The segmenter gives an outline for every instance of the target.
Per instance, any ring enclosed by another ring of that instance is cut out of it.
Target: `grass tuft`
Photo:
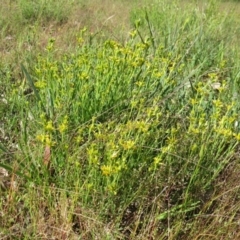
[[[3,4],[5,9],[9,9],[9,21],[0,17],[0,24],[7,23],[1,33],[0,52],[8,61],[0,63],[0,107],[1,113],[0,134],[0,238],[35,239],[45,238],[70,239],[236,239],[240,236],[238,226],[239,164],[238,160],[240,135],[239,122],[239,57],[235,34],[238,30],[237,19],[220,10],[222,5],[214,1],[199,4],[188,1],[154,1],[147,5],[133,2],[127,10],[121,1],[105,0],[93,16],[99,17],[98,24],[93,28],[92,22],[83,15],[83,24],[79,23],[73,7],[92,15],[95,2],[84,3],[76,1],[32,1],[20,0]],[[130,19],[117,26],[113,16],[119,16],[118,8],[126,11]],[[12,9],[20,12],[17,28]],[[12,46],[19,46],[16,50],[12,50]],[[9,45],[3,48],[7,40]]]

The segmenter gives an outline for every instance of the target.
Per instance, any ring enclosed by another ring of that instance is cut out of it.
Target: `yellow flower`
[[[136,84],[138,87],[142,87],[144,84],[144,82],[142,81],[137,81]]]
[[[236,134],[234,134],[235,139],[238,141],[240,141],[240,133]]]
[[[121,143],[121,144],[124,149],[124,150],[128,150],[134,148],[135,144],[135,142],[131,140],[128,140],[128,141]]]
[[[111,166],[103,165],[102,167],[101,165],[101,170],[103,175],[108,176],[112,174],[113,172],[113,170]]]
[[[233,135],[232,131],[230,129],[222,128],[217,128],[215,131],[220,134],[223,135],[223,136],[229,138],[227,137],[232,137]],[[235,138],[237,139],[236,135]]]
[[[54,146],[55,145],[55,141],[54,143],[49,135],[45,135],[45,141],[47,146]]]
[[[196,105],[198,102],[198,100],[193,98],[190,99],[192,100],[190,100],[192,105]]]
[[[140,121],[136,123],[136,127],[141,131],[143,132],[147,132],[149,128],[149,126],[146,122],[142,121]]]
[[[45,140],[45,135],[43,134],[38,134],[36,137],[37,140],[41,142],[44,142]]]
[[[209,73],[208,76],[210,79],[214,80],[218,79],[218,77],[216,73]]]
[[[45,127],[46,130],[49,131],[53,131],[54,129],[52,121],[48,121],[46,126]]]
[[[68,126],[68,120],[67,116],[65,116],[63,121],[59,126],[58,128],[61,134],[67,130]]]
[[[46,87],[47,85],[46,81],[42,80],[40,82],[40,80],[36,82],[35,85],[36,88],[40,88],[41,89]]]
[[[219,106],[219,108],[223,107],[223,103],[218,99],[217,100],[213,100],[213,104],[218,108]]]
[[[92,144],[87,150],[87,152],[90,164],[97,165],[99,164],[99,154],[96,144]]]
[[[189,133],[198,134],[202,131],[201,130],[193,126],[190,126],[188,131]]]
[[[86,80],[89,79],[89,76],[87,72],[82,72],[80,76],[81,81],[82,80]]]
[[[154,164],[155,166],[159,164],[162,160],[161,156],[156,156],[158,157],[154,157],[154,158],[153,161],[154,159]]]

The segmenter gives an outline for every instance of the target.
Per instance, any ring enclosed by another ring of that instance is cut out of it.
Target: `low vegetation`
[[[126,1],[103,0],[100,4],[95,1],[45,1],[9,0],[4,3],[0,15],[1,36],[0,49],[2,59],[0,63],[0,192],[0,239],[177,239],[236,239],[240,238],[239,219],[239,190],[238,177],[240,172],[239,157],[240,127],[239,80],[240,66],[237,40],[240,34],[238,21],[232,7],[237,11],[238,3],[209,1],[199,4],[195,1],[152,1],[148,4],[133,1],[126,6]]]

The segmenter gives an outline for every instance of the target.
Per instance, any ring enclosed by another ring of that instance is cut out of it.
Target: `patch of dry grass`
[[[54,19],[39,21],[32,20],[26,23],[23,20],[19,21],[21,14],[20,7],[20,1],[4,1],[1,7],[0,14],[1,16],[0,21],[2,28],[1,32],[0,51],[0,59],[4,59],[1,64],[7,65],[11,65],[13,69],[16,67],[19,72],[18,64],[26,58],[33,59],[39,53],[43,54],[49,40],[49,39],[54,38],[58,50],[60,54],[74,50],[76,47],[78,34],[83,27],[87,27],[92,34],[100,40],[109,37],[114,38],[122,42],[125,40],[131,27],[129,19],[129,14],[132,8],[140,4],[138,1],[137,5],[134,1],[118,1],[110,0],[81,2],[77,1],[73,1],[72,6],[68,7],[69,15],[65,21],[61,22]],[[15,17],[19,14],[19,18]]]

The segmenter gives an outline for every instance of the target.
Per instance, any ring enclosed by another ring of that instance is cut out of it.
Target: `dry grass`
[[[1,32],[0,51],[0,59],[4,59],[4,63],[11,63],[13,69],[18,68],[17,66],[27,55],[30,59],[39,53],[43,53],[46,46],[50,38],[54,38],[56,41],[56,45],[59,52],[60,53],[68,52],[75,49],[77,43],[76,39],[81,29],[86,26],[98,39],[109,37],[116,39],[117,41],[124,42],[128,36],[128,32],[131,28],[129,18],[130,12],[134,7],[143,5],[145,1],[125,1],[103,0],[104,1],[93,0],[86,3],[77,3],[74,7],[70,8],[70,12],[67,20],[61,23],[54,20],[52,20],[45,22],[33,22],[30,24],[20,26],[17,24],[18,20],[15,15],[19,10],[17,3],[19,1],[13,1],[9,0],[2,3],[0,13],[2,17],[7,24],[4,24]],[[236,16],[236,22],[240,11],[240,4],[231,2],[224,2],[220,4],[220,11],[231,12],[233,16]],[[194,2],[193,6],[199,6],[204,8],[205,4],[202,2],[197,5]],[[189,5],[188,1],[184,1],[182,6]],[[19,32],[19,26],[21,30]]]
[[[190,235],[195,237],[193,239],[231,239],[240,239],[240,224],[239,220],[240,214],[239,210],[240,208],[239,200],[240,186],[239,182],[240,166],[236,160],[224,169],[224,170],[219,177],[215,182],[215,191],[209,197],[210,201],[206,201],[202,213],[197,217],[196,221],[195,226],[193,226],[194,231],[192,231]],[[221,238],[218,237],[221,236]]]
[[[168,222],[160,226],[154,215],[157,209],[151,208],[151,202],[148,198],[149,205],[143,205],[146,209],[129,210],[130,215],[121,221],[126,232],[120,232],[114,221],[103,222],[97,209],[85,209],[79,205],[78,193],[72,192],[71,198],[63,191],[52,186],[51,190],[32,186],[32,190],[29,190],[25,199],[25,190],[21,188],[21,181],[14,175],[7,175],[4,169],[0,168],[0,189],[6,197],[0,200],[1,208],[5,211],[0,213],[0,225],[9,226],[9,232],[0,233],[0,239],[5,239],[5,235],[12,239],[82,239],[176,239],[174,235],[160,235],[161,228],[169,227]],[[145,1],[107,0],[92,0],[85,3],[78,3],[75,7],[70,9],[70,13],[65,22],[59,22],[52,20],[45,22],[35,22],[31,24],[23,24],[20,29],[13,25],[17,22],[13,14],[18,11],[17,1],[9,0],[2,3],[0,14],[3,19],[8,19],[8,24],[1,30],[0,53],[0,66],[10,66],[14,81],[21,75],[20,62],[34,60],[37,54],[45,55],[45,49],[50,39],[54,37],[57,51],[56,56],[73,51],[76,47],[79,34],[82,28],[86,26],[99,41],[106,38],[113,38],[119,42],[124,42],[128,36],[128,32],[132,27],[129,20],[131,10],[135,7],[141,5]],[[215,181],[215,190],[210,192],[208,198],[204,200],[204,205],[191,228],[187,226],[175,226],[176,234],[184,230],[182,239],[240,239],[240,221],[239,184],[240,166],[238,160],[239,156],[237,154],[235,159],[226,167]],[[224,2],[220,4],[220,11],[231,11],[236,19],[236,23],[239,21],[237,17],[240,12],[240,3]],[[236,42],[240,34],[240,30],[236,35]],[[21,194],[21,201],[18,201],[18,194]],[[150,219],[140,223],[143,218]],[[27,207],[32,212],[25,212]],[[132,230],[132,238],[130,232],[128,228]],[[127,215],[123,212],[123,218]],[[52,203],[51,199],[57,200]],[[159,198],[159,202],[164,201]],[[36,206],[33,210],[31,206]]]
[[[86,3],[78,3],[70,9],[70,13],[66,21],[62,23],[54,20],[39,22],[33,22],[29,24],[16,25],[18,20],[14,17],[18,9],[17,1],[9,1],[2,3],[0,14],[2,15],[2,19],[6,19],[7,22],[1,32],[0,51],[0,58],[4,59],[4,63],[9,63],[15,67],[21,61],[27,56],[32,57],[38,53],[43,53],[50,38],[54,38],[56,41],[56,48],[62,53],[71,51],[76,47],[78,34],[83,27],[87,27],[95,36],[100,38],[109,37],[117,39],[119,41],[124,41],[128,35],[126,34],[130,29],[129,13],[133,7],[141,3],[135,4],[134,1],[130,2],[109,0],[97,1],[90,1]],[[19,27],[21,27],[21,31],[19,31]]]

